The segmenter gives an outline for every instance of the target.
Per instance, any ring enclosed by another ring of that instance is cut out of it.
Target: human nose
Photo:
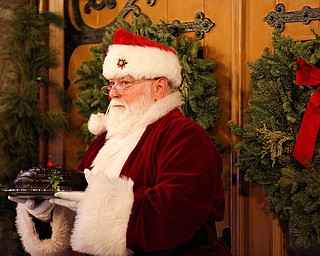
[[[114,86],[110,89],[109,94],[110,99],[111,99],[115,97],[120,97],[122,94],[118,91],[116,86]]]

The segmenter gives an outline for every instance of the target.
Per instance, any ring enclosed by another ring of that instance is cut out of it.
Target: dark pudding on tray
[[[34,190],[38,189],[45,190],[63,190],[84,191],[87,186],[87,183],[85,178],[84,173],[77,171],[78,170],[65,169],[58,167],[46,167],[42,168],[38,167],[34,167],[26,170],[21,170],[14,181],[15,189],[23,189]]]

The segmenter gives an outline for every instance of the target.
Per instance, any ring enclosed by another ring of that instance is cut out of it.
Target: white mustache
[[[113,99],[110,103],[111,106],[122,106],[126,107],[126,104],[117,99]]]

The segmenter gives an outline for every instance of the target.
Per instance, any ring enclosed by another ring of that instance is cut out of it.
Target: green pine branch
[[[40,13],[35,5],[27,4],[16,12],[13,29],[11,34],[8,48],[16,62],[21,77],[19,86],[2,91],[0,97],[1,108],[0,113],[0,146],[2,151],[10,161],[5,171],[9,177],[13,178],[20,169],[38,165],[38,149],[39,135],[46,139],[54,134],[57,128],[68,129],[68,123],[64,112],[50,112],[40,108],[40,88],[46,89],[50,88],[60,101],[62,108],[67,111],[70,107],[70,101],[62,88],[54,83],[47,77],[48,69],[56,67],[58,64],[56,56],[57,52],[50,48],[47,44],[49,33],[49,23],[59,27],[63,27],[63,18],[50,12]]]

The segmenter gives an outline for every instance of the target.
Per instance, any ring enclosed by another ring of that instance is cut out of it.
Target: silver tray
[[[53,197],[56,192],[60,192],[65,190],[59,190],[41,189],[8,189],[2,191],[7,194],[9,196],[26,199],[32,198],[37,199],[49,199]]]

